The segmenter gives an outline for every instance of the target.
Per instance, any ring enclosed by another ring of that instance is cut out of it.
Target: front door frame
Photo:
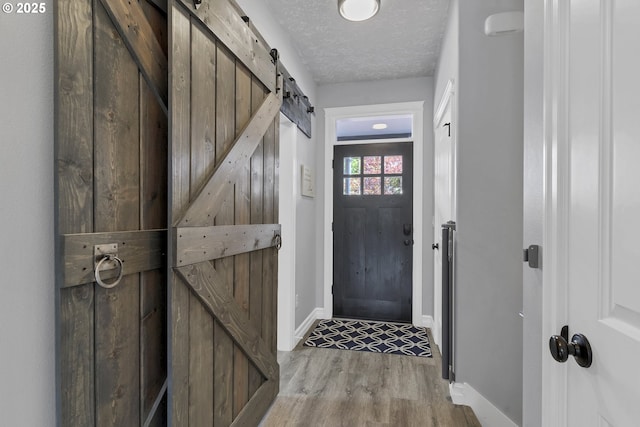
[[[423,194],[424,148],[423,122],[424,114],[424,101],[414,102],[370,105],[329,108],[325,108],[325,142],[324,169],[325,173],[324,192],[324,219],[323,223],[324,237],[323,249],[324,255],[323,288],[324,302],[324,318],[329,319],[333,317],[333,296],[332,292],[333,278],[333,235],[332,231],[333,215],[333,171],[332,166],[334,146],[339,145],[384,143],[413,141],[413,151],[414,171],[413,212],[414,236],[412,280],[412,324],[419,326],[431,326],[423,324],[422,304],[423,288],[423,270],[422,265],[424,222],[423,211]],[[336,123],[338,119],[385,115],[398,115],[401,114],[411,114],[413,118],[413,137],[392,139],[357,141],[338,141],[336,133]]]

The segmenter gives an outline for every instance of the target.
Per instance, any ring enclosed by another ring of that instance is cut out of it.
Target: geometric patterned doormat
[[[419,328],[409,324],[401,324],[352,320],[332,319],[328,320],[321,320],[303,345],[312,347],[374,352],[425,357],[432,357],[429,341],[426,328]]]

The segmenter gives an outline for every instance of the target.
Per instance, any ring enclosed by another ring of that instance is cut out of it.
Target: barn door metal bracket
[[[276,233],[274,236],[273,241],[273,246],[275,246],[276,250],[280,250],[282,246],[282,239],[281,235]]]
[[[201,6],[202,2],[202,0],[193,0],[194,6],[194,7],[196,10]]]
[[[119,283],[123,276],[124,271],[123,266],[123,261],[118,256],[118,243],[109,243],[109,244],[94,245],[94,272],[96,283],[103,288],[108,289],[115,287]],[[115,269],[119,270],[116,278],[113,282],[109,283],[104,282],[101,277],[101,272]]]
[[[274,65],[279,59],[279,53],[277,49],[273,48],[270,52],[270,57],[271,55]]]

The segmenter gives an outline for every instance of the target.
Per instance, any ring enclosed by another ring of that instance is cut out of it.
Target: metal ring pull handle
[[[276,234],[274,237],[273,242],[274,245],[277,250],[280,250],[282,246],[282,238],[280,234]]]
[[[123,261],[118,257],[114,255],[108,254],[101,259],[96,264],[94,272],[96,281],[98,285],[106,289],[111,289],[118,285],[121,280],[123,276],[124,271],[123,266]],[[100,276],[100,269],[103,263],[108,260],[115,261],[118,265],[119,272],[117,278],[111,283],[105,283]]]

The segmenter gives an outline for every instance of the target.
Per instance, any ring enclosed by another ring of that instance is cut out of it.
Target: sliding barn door
[[[118,0],[61,0],[56,2],[56,212],[57,378],[58,426],[161,426],[166,424],[166,292],[167,166],[168,134],[167,99],[166,12],[152,0],[124,2]],[[103,286],[96,284],[96,264]]]
[[[174,426],[202,426],[257,425],[278,392],[279,370],[276,359],[277,246],[279,241],[277,179],[278,163],[278,116],[281,100],[276,89],[277,77],[275,61],[266,45],[256,36],[237,8],[227,0],[204,0],[196,10],[193,1],[169,1],[170,15],[170,61],[171,173],[170,336],[171,420]]]

